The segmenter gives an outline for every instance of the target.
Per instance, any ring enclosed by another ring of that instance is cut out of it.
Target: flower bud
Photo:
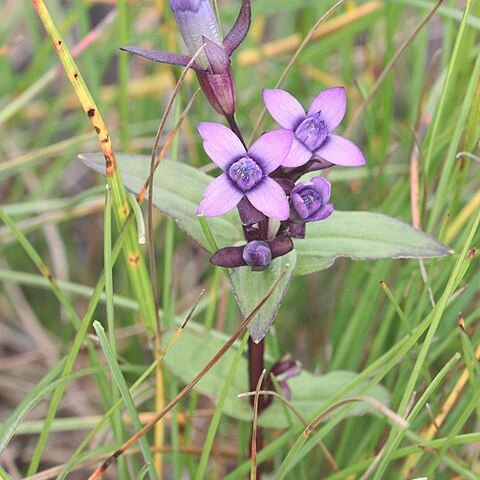
[[[207,38],[218,45],[222,45],[222,39],[216,17],[210,0],[170,0],[170,4],[182,36],[189,52],[193,56],[197,51],[204,44],[203,37]],[[209,67],[207,55],[203,50],[196,59],[197,64],[206,71]]]
[[[294,214],[297,218],[303,222],[311,222],[325,219],[333,213],[333,204],[327,203],[330,198],[331,185],[324,177],[314,177],[310,182],[303,182],[295,186],[290,193],[290,197],[293,208]]]
[[[246,244],[243,250],[243,254],[242,255],[245,262],[254,270],[260,271],[266,269],[270,263],[272,257],[272,253],[270,248],[268,244],[264,241],[259,240],[257,241],[252,241]]]

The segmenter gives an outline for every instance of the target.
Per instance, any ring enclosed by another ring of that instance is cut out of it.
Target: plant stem
[[[265,344],[263,338],[259,343],[255,343],[250,337],[248,341],[248,354],[249,376],[249,390],[255,392],[257,385],[264,368],[264,350]],[[256,439],[256,448],[257,454],[263,447],[263,438],[262,429],[258,428]],[[259,416],[266,406],[265,398],[263,395],[258,398],[258,414]],[[253,409],[255,396],[250,396],[250,402]],[[259,479],[260,469],[257,472],[257,479]]]

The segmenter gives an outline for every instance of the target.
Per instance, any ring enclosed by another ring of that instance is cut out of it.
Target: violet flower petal
[[[264,175],[267,175],[279,167],[282,163],[290,151],[293,140],[293,133],[287,129],[277,129],[264,134],[248,149],[248,155],[252,158],[259,164],[263,171]]]
[[[314,184],[317,189],[317,192],[321,195],[322,203],[326,204],[330,198],[331,192],[331,183],[326,179],[324,177],[316,176],[317,177],[313,177],[310,181]]]
[[[185,55],[176,54],[174,53],[150,49],[143,48],[134,46],[120,46],[120,50],[135,54],[144,58],[158,62],[181,66],[186,67],[189,62],[190,62],[191,58]],[[192,64],[192,68],[198,70],[200,69],[196,64]]]
[[[293,207],[296,213],[304,220],[308,218],[310,214],[310,212],[302,197],[299,192],[293,191],[292,190],[290,197]]]
[[[282,162],[282,166],[289,167],[295,167],[303,165],[307,163],[312,157],[312,152],[308,149],[298,140],[294,137],[291,149],[284,161]]]
[[[249,30],[251,22],[251,0],[242,0],[242,4],[238,15],[233,26],[224,39],[223,45],[228,55],[231,56],[234,51],[240,44],[243,41]]]
[[[366,162],[365,158],[361,150],[353,143],[342,137],[334,135],[328,135],[326,140],[319,149],[314,152],[314,155],[319,157],[333,164],[350,167],[354,167],[363,166]]]
[[[313,115],[319,111],[321,111],[321,117],[325,122],[329,132],[333,131],[340,123],[344,116],[346,111],[346,95],[344,87],[339,86],[327,89],[321,92],[313,101],[308,111],[307,116]]]
[[[333,204],[329,203],[322,205],[315,213],[308,218],[308,221],[311,222],[323,220],[330,216],[333,212],[334,208]]]
[[[233,209],[240,201],[244,195],[241,191],[234,187],[227,175],[224,173],[212,181],[205,190],[203,199],[200,203],[197,210],[197,214],[204,214],[206,217],[217,216],[224,214]]]
[[[246,155],[246,150],[239,138],[228,128],[221,124],[209,122],[200,122],[198,126],[199,132],[203,139],[203,146],[207,154],[218,166],[224,170],[230,166],[234,160]]]
[[[245,194],[254,207],[263,213],[268,217],[282,220],[286,220],[289,216],[290,212],[288,200],[281,186],[268,176],[263,181],[254,188]]]
[[[295,130],[299,123],[306,118],[305,111],[299,102],[289,93],[280,89],[263,89],[263,98],[267,109],[271,115],[280,126],[288,129]]]

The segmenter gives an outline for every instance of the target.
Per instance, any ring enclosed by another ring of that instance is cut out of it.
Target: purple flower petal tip
[[[200,203],[197,210],[197,214],[203,214],[207,217],[217,216],[222,215],[235,208],[244,196],[242,192],[232,186],[231,182],[226,174],[222,174],[211,182],[208,186],[205,191],[203,200]]]
[[[207,154],[218,166],[224,170],[231,165],[233,160],[246,154],[245,148],[239,138],[229,129],[223,125],[211,122],[200,122],[198,125],[198,130],[204,142],[203,145]]]
[[[267,109],[274,119],[284,128],[295,130],[301,121],[306,118],[305,111],[299,102],[289,93],[280,89],[263,89],[263,98]]]
[[[324,120],[329,132],[333,131],[341,122],[346,112],[346,93],[343,86],[337,86],[324,90],[317,95],[310,106],[307,115],[311,116],[321,112],[322,119]]]
[[[350,141],[340,136],[334,135],[329,135],[323,145],[315,152],[315,156],[334,164],[349,167],[359,167],[365,165],[366,160],[360,148]]]

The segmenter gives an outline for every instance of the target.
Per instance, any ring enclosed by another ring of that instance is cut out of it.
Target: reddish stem
[[[255,343],[250,337],[248,341],[248,354],[249,376],[249,388],[251,392],[256,391],[257,385],[264,368],[264,338],[259,343]],[[258,427],[256,438],[256,448],[257,456],[263,447],[263,434],[262,429]],[[259,416],[266,406],[264,397],[262,394],[258,399],[258,408],[257,412]],[[257,465],[257,479],[260,479],[261,470]],[[253,408],[255,397],[251,395],[250,402]]]

